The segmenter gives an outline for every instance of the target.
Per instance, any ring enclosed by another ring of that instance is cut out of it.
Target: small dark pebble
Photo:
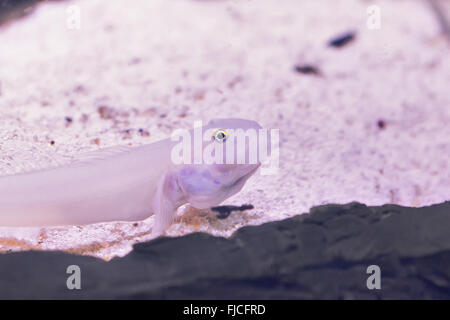
[[[53,141],[52,139],[50,142],[50,145],[54,145],[55,143],[54,139]]]
[[[379,129],[385,129],[386,127],[386,123],[385,121],[380,119],[380,120],[377,121],[377,125]]]
[[[71,123],[73,120],[71,117],[65,117],[66,122]]]
[[[329,46],[335,47],[339,48],[342,47],[355,39],[355,33],[353,32],[348,32],[343,34],[342,34],[330,40],[328,43]]]
[[[138,225],[138,223],[133,223],[133,227],[137,227]]]
[[[254,206],[250,204],[245,204],[241,206],[238,206],[229,205],[213,207],[210,210],[218,212],[217,218],[220,219],[224,219],[228,217],[231,213],[233,211],[242,211],[252,209],[254,208]]]
[[[296,66],[295,67],[295,71],[299,73],[308,74],[320,75],[320,71],[315,67],[311,65],[298,65]]]

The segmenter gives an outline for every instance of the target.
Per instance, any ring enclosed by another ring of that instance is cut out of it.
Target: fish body
[[[110,221],[136,221],[145,219],[154,214],[156,215],[153,230],[157,235],[163,233],[173,221],[177,208],[186,203],[200,209],[207,208],[219,204],[227,198],[241,190],[245,182],[259,167],[260,162],[248,164],[214,164],[174,163],[173,158],[173,149],[178,143],[169,138],[147,145],[136,147],[120,147],[106,148],[83,155],[80,160],[68,165],[32,172],[0,177],[0,226],[33,226],[82,225]],[[261,128],[255,121],[237,119],[220,119],[212,121],[202,129],[216,130],[221,129],[232,130],[236,128],[257,130]],[[226,143],[217,141],[213,138],[203,146],[202,152],[207,145],[220,143],[225,149]],[[235,153],[249,151],[245,149]]]

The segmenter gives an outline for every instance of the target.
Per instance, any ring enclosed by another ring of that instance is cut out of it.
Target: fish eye
[[[216,130],[213,134],[214,139],[219,142],[223,142],[227,139],[229,135],[227,131],[225,130]]]

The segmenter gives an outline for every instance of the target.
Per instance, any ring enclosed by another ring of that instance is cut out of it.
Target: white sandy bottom
[[[424,206],[450,200],[450,96],[447,91],[450,80],[449,46],[440,34],[435,18],[422,1],[375,1],[382,11],[381,30],[369,30],[366,25],[368,3],[364,1],[283,1],[268,0],[262,1],[138,1],[123,14],[122,1],[80,1],[42,4],[35,13],[0,30],[0,82],[0,174],[11,174],[70,162],[78,153],[119,144],[142,145],[167,137],[175,128],[191,128],[196,120],[207,122],[212,118],[237,117],[257,120],[263,127],[280,129],[280,169],[276,175],[252,177],[241,192],[225,202],[231,205],[253,204],[255,209],[232,213],[228,219],[220,220],[211,212],[195,212],[186,208],[178,212],[180,220],[167,231],[169,236],[178,236],[195,231],[203,231],[219,236],[229,236],[240,227],[283,219],[307,212],[316,205],[357,201],[370,205],[393,203],[408,206]],[[135,243],[150,240],[153,217],[146,221],[134,223],[103,223],[80,227],[0,229],[0,251],[34,250],[61,250],[108,259],[126,255]],[[356,40],[342,48],[334,49],[326,46],[328,39],[348,30],[356,31]],[[66,28],[67,8],[71,4],[81,8],[81,30],[71,30]],[[321,76],[299,74],[293,70],[297,64],[312,64],[321,70]]]

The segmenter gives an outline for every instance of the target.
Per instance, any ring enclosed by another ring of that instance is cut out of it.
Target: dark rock
[[[276,222],[242,228],[229,239],[214,237],[200,232],[177,238],[163,237],[147,243],[137,244],[128,256],[107,262],[90,257],[77,256],[58,252],[25,252],[0,255],[0,298],[114,298],[133,299],[137,298],[164,299],[388,299],[396,298],[415,299],[450,298],[450,202],[422,208],[410,208],[393,205],[370,207],[356,203],[344,205],[328,205],[312,208],[311,213]],[[68,290],[66,286],[67,277],[66,270],[69,265],[78,265],[81,269],[81,290]],[[366,286],[367,279],[370,275],[366,273],[368,265],[378,265],[381,270],[381,289],[368,290]]]
[[[25,17],[32,13],[35,9],[35,6],[48,0],[0,0],[0,25],[7,23],[20,18]],[[51,1],[64,1],[62,0],[49,0]]]

